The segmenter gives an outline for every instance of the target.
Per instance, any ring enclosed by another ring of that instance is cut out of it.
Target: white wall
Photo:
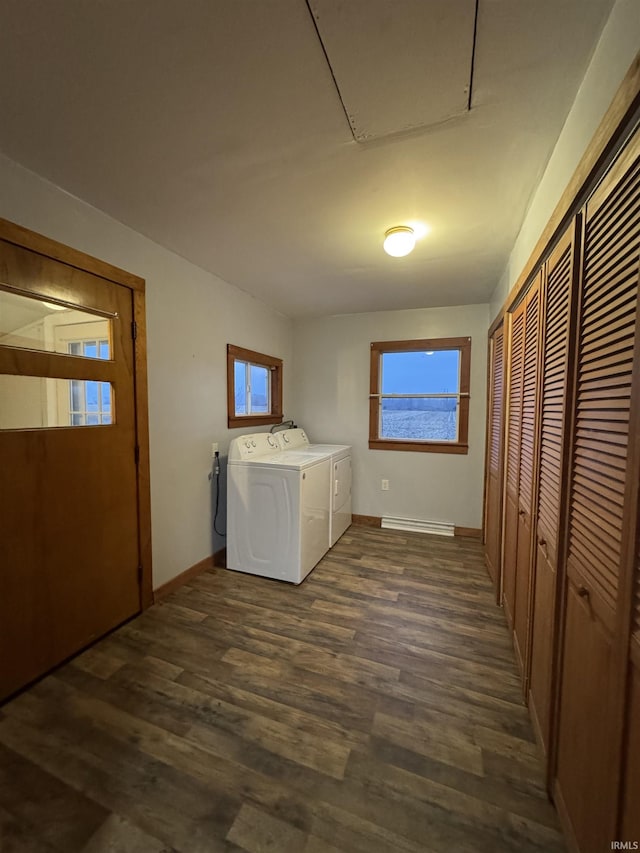
[[[211,554],[225,543],[212,533],[212,495],[209,481],[211,441],[218,441],[224,456],[231,436],[240,432],[226,430],[226,344],[230,342],[284,359],[284,407],[288,412],[292,345],[292,322],[245,293],[197,267],[0,155],[0,216],[144,277],[147,283],[148,359],[154,588]]]
[[[296,321],[294,325],[294,415],[298,424],[306,428],[312,441],[352,444],[353,448],[354,478],[353,510],[357,515],[394,516],[454,522],[457,526],[481,527],[485,428],[486,359],[488,316],[488,305],[473,305],[460,307],[358,314]],[[472,337],[471,392],[468,456],[418,452],[378,451],[368,450],[370,342],[377,341],[462,336]],[[381,478],[390,480],[389,492],[380,491]]]
[[[503,274],[492,296],[490,316],[493,320],[522,271],[597,128],[638,51],[640,44],[640,3],[636,0],[617,0],[612,10],[540,183],[535,193]]]

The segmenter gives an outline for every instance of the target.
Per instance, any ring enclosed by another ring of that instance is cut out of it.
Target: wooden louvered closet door
[[[525,304],[525,322],[520,443],[520,478],[518,496],[517,534],[514,626],[514,645],[521,669],[526,679],[530,628],[530,597],[532,554],[533,491],[536,470],[537,448],[537,431],[538,369],[540,330],[540,303],[542,276],[541,270],[527,294]]]
[[[640,810],[637,806],[640,802],[640,518],[638,528],[638,538],[636,538],[635,570],[633,586],[633,603],[630,646],[629,651],[628,684],[625,743],[623,751],[624,769],[624,788],[620,829],[617,836],[626,839],[640,839]]]
[[[574,285],[578,218],[560,241],[546,263],[543,313],[542,358],[540,389],[539,468],[536,502],[537,509],[534,551],[534,569],[529,697],[529,705],[536,732],[546,754],[549,744],[552,695],[552,666],[556,633],[556,616],[558,557],[562,536],[560,521],[564,507],[563,494],[566,488],[568,454],[566,448],[567,401],[571,390],[569,379],[569,353],[572,318],[572,302],[576,289]]]
[[[621,770],[618,734],[624,699],[616,653],[631,605],[621,580],[625,563],[625,531],[635,523],[638,469],[629,463],[631,409],[640,252],[640,214],[639,145],[630,145],[586,204],[584,250],[578,324],[576,394],[570,481],[563,650],[556,769],[555,798],[583,853],[607,850],[616,835],[617,798]]]
[[[506,442],[506,483],[504,507],[504,544],[502,578],[502,600],[509,628],[513,629],[513,618],[515,607],[518,517],[518,494],[520,478],[520,458],[522,414],[522,386],[524,366],[525,320],[526,300],[523,300],[510,317],[509,332],[507,433]]]
[[[485,553],[488,570],[491,578],[497,590],[500,580],[502,528],[502,501],[504,413],[504,328],[500,327],[490,339],[489,405],[488,425],[486,501],[485,530]]]

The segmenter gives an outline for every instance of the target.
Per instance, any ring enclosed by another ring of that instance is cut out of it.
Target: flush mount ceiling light
[[[58,311],[62,310],[66,310],[67,306],[59,304],[44,301],[43,303],[47,308]]]
[[[383,246],[386,253],[394,257],[402,257],[407,255],[414,249],[416,240],[415,234],[413,228],[406,226],[397,226],[386,230]]]

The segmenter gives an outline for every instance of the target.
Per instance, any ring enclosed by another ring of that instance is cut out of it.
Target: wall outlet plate
[[[215,458],[215,455],[218,451],[218,444],[217,442],[213,442],[211,446],[211,454],[212,458]]]
[[[384,490],[389,490],[389,480],[387,479],[382,479],[381,482],[381,489]]]

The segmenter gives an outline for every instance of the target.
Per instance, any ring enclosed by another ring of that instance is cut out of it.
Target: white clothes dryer
[[[243,436],[232,440],[229,451],[227,477],[227,568],[234,570],[299,584],[316,565],[328,549],[330,530],[330,500],[331,464],[330,457],[307,453],[301,448],[283,453],[277,437],[267,432]]]
[[[334,545],[352,523],[352,477],[351,446],[343,445],[319,444],[311,444],[306,433],[303,429],[297,428],[278,432],[276,436],[283,451],[300,450],[321,457],[329,456],[331,461],[331,476],[330,489],[331,515],[329,537],[330,548]]]

